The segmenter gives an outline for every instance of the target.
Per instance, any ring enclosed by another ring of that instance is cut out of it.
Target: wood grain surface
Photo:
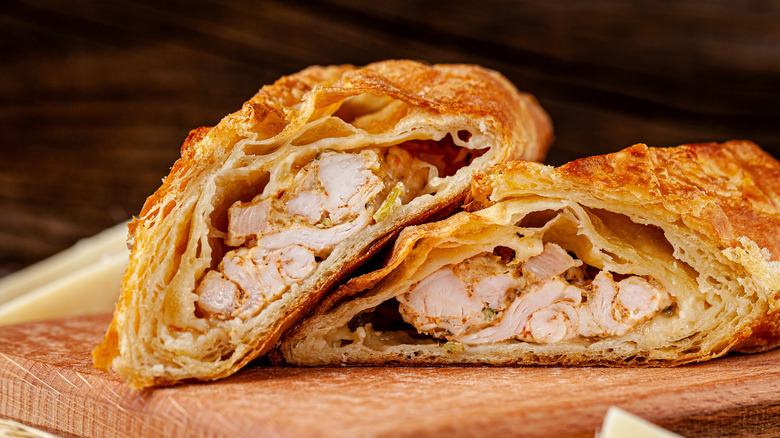
[[[224,436],[293,437],[412,437],[522,436],[527,437],[593,437],[609,406],[618,406],[687,437],[739,436],[759,437],[780,436],[780,350],[754,355],[734,355],[700,364],[665,369],[548,367],[294,368],[255,364],[222,381],[140,391],[127,390],[117,375],[93,370],[88,352],[101,338],[110,317],[96,316],[0,327],[0,416],[64,436],[129,437],[147,436],[174,437]]]
[[[222,116],[236,110],[262,85],[312,64],[365,63],[390,58],[410,58],[433,62],[476,62],[504,73],[519,88],[536,95],[555,121],[557,141],[546,160],[553,165],[587,155],[616,151],[641,141],[657,147],[746,137],[780,157],[780,1],[553,1],[535,2],[502,0],[464,1],[443,0],[315,1],[186,1],[116,0],[112,1],[6,0],[0,2],[0,255],[0,275],[22,268],[139,212],[144,199],[156,189],[176,158],[189,129],[216,124]]]

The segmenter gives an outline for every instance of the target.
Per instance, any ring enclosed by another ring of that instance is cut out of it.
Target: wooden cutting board
[[[100,339],[111,317],[99,316],[0,327],[0,416],[64,436],[141,436],[194,437],[202,436],[341,437],[466,436],[593,437],[609,406],[617,406],[685,436],[780,436],[780,350],[756,355],[733,355],[710,362],[669,369],[637,369],[550,367],[457,367],[387,368],[381,367],[301,368],[254,365],[223,381],[141,391],[129,391],[115,374],[93,370],[89,352]]]

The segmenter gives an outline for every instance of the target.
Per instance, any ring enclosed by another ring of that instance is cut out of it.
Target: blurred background
[[[77,241],[136,215],[179,155],[180,146],[191,128],[214,125],[225,115],[236,110],[263,85],[313,64],[365,63],[390,58],[409,58],[423,61],[476,63],[500,71],[522,90],[534,94],[554,119],[557,140],[546,161],[556,165],[587,155],[613,152],[639,142],[654,146],[735,139],[750,139],[780,158],[780,1],[444,1],[388,0],[356,2],[350,0],[300,1],[70,1],[2,0],[0,10],[0,277],[63,250]]]

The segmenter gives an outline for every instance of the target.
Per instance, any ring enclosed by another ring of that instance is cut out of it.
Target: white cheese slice
[[[0,419],[0,437],[17,438],[57,438],[56,436],[43,431],[8,419]]]
[[[111,312],[118,297],[122,275],[127,265],[129,252],[126,246],[127,227],[126,223],[121,223],[92,237],[81,240],[71,247],[31,266],[0,279],[0,325],[62,317]]]
[[[608,409],[600,431],[596,434],[596,438],[623,438],[627,437],[636,438],[682,438],[681,436],[658,426],[650,422],[617,407],[613,406]]]

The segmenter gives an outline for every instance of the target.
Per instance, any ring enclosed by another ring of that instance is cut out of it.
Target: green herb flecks
[[[485,306],[482,311],[485,321],[489,323],[493,322],[497,312],[489,306]]]
[[[458,342],[449,341],[441,345],[449,354],[464,353],[465,349],[464,345]]]
[[[404,184],[402,182],[398,182],[393,188],[390,193],[380,206],[373,216],[374,221],[378,222],[387,218],[394,209],[401,205],[400,197],[404,194],[405,190]]]
[[[313,160],[319,160],[321,157],[323,153],[327,152],[338,153],[342,153],[343,151],[330,148],[326,148],[326,149],[319,151],[315,156]]]

